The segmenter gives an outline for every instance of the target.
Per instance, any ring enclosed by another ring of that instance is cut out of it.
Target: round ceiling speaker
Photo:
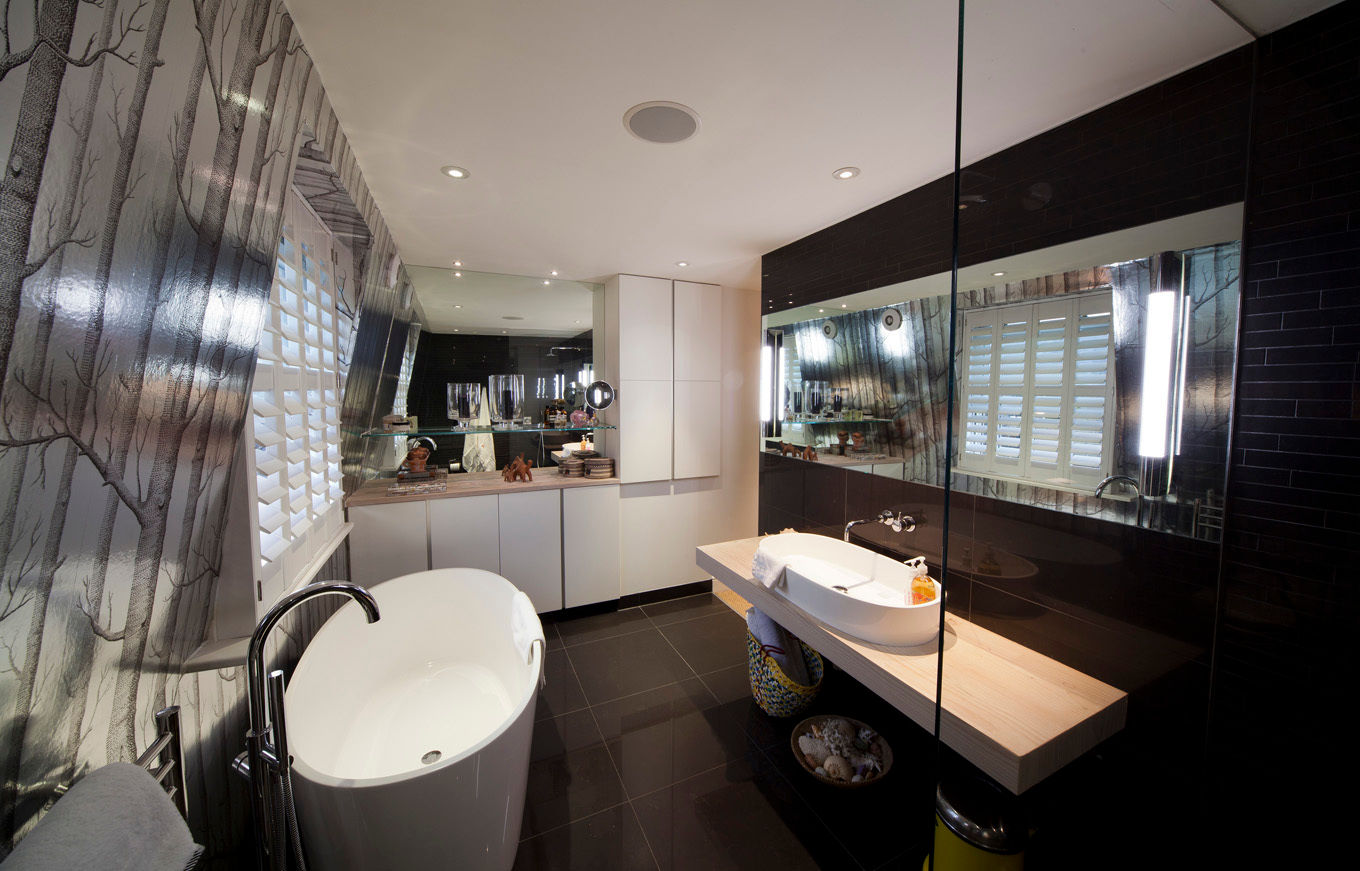
[[[838,329],[836,325],[833,321],[828,319],[823,322],[821,330],[824,336],[829,339],[834,339],[838,334]]]
[[[699,117],[694,110],[681,104],[665,101],[655,101],[639,104],[627,110],[623,117],[624,125],[632,135],[644,141],[662,144],[677,143],[691,138],[699,128]]]
[[[889,308],[881,315],[881,323],[886,330],[895,331],[901,327],[903,319],[901,314],[896,308]]]

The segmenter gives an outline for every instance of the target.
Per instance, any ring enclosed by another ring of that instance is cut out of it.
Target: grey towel
[[[194,843],[188,827],[167,794],[150,774],[132,763],[107,764],[83,777],[62,797],[2,863],[3,871],[67,871],[71,869],[98,869],[102,871],[185,871],[194,867],[203,849]]]

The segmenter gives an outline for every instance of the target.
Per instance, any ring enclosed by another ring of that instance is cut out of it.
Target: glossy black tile
[[[535,757],[529,768],[522,830],[522,838],[536,835],[567,824],[623,802],[625,798],[621,781],[587,709],[535,724],[535,745],[530,754]]]
[[[706,593],[701,595],[680,598],[643,606],[641,610],[658,626],[664,626],[672,623],[681,622],[715,613],[731,613],[731,609],[723,602],[711,593]]]
[[[694,676],[694,672],[656,628],[649,625],[641,631],[567,648],[566,652],[574,666],[589,704],[597,704]]]
[[[717,701],[700,680],[696,678],[597,706],[592,709],[629,796],[635,798],[716,766],[742,759],[748,746],[741,725],[722,711]]]
[[[648,871],[657,867],[633,810],[628,804],[622,804],[521,842],[513,866],[516,871]]]
[[[544,658],[545,685],[539,689],[535,718],[539,720],[575,711],[585,707],[587,703],[586,699],[571,663],[565,651],[561,649],[546,651]]]
[[[563,643],[555,623],[546,621],[542,623],[545,639],[545,650],[550,651],[557,650],[563,648]]]
[[[794,871],[820,869],[855,869],[857,864],[797,793],[770,765],[752,745],[745,760],[702,773],[632,802],[661,869],[720,871]]]
[[[810,462],[805,472],[804,514],[811,525],[839,528],[846,522],[846,506],[847,472],[842,468],[826,467]]]
[[[641,608],[630,608],[562,621],[556,625],[564,647],[572,647],[577,645],[614,637],[648,628],[652,625]]]
[[[725,607],[723,612],[661,627],[661,632],[696,673],[703,673],[745,662],[747,658],[746,645],[746,630],[744,620]]]

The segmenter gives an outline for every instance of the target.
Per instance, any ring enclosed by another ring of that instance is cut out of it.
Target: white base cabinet
[[[429,569],[426,503],[409,502],[389,505],[351,507],[348,517],[354,526],[349,539],[351,579],[358,584],[367,586],[395,577]]]
[[[619,564],[620,495],[618,486],[562,490],[563,573],[564,607],[574,607],[617,599],[621,596]]]
[[[351,575],[355,583],[367,586],[404,574],[435,568],[474,567],[498,573],[528,595],[539,613],[612,600],[620,597],[619,554],[619,484],[434,499],[349,507]]]
[[[500,574],[501,560],[499,543],[500,529],[498,495],[484,495],[431,500],[427,502],[429,512],[431,568],[474,567]]]
[[[500,574],[529,596],[538,612],[554,611],[563,608],[562,575],[561,490],[541,490],[499,496],[499,530]]]

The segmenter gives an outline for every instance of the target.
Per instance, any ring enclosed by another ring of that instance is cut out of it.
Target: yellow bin
[[[993,784],[975,777],[963,777],[942,782],[937,788],[937,801],[933,851],[935,871],[1022,871],[1028,830],[1016,808],[1015,799]],[[922,869],[929,869],[931,860],[928,855]]]

